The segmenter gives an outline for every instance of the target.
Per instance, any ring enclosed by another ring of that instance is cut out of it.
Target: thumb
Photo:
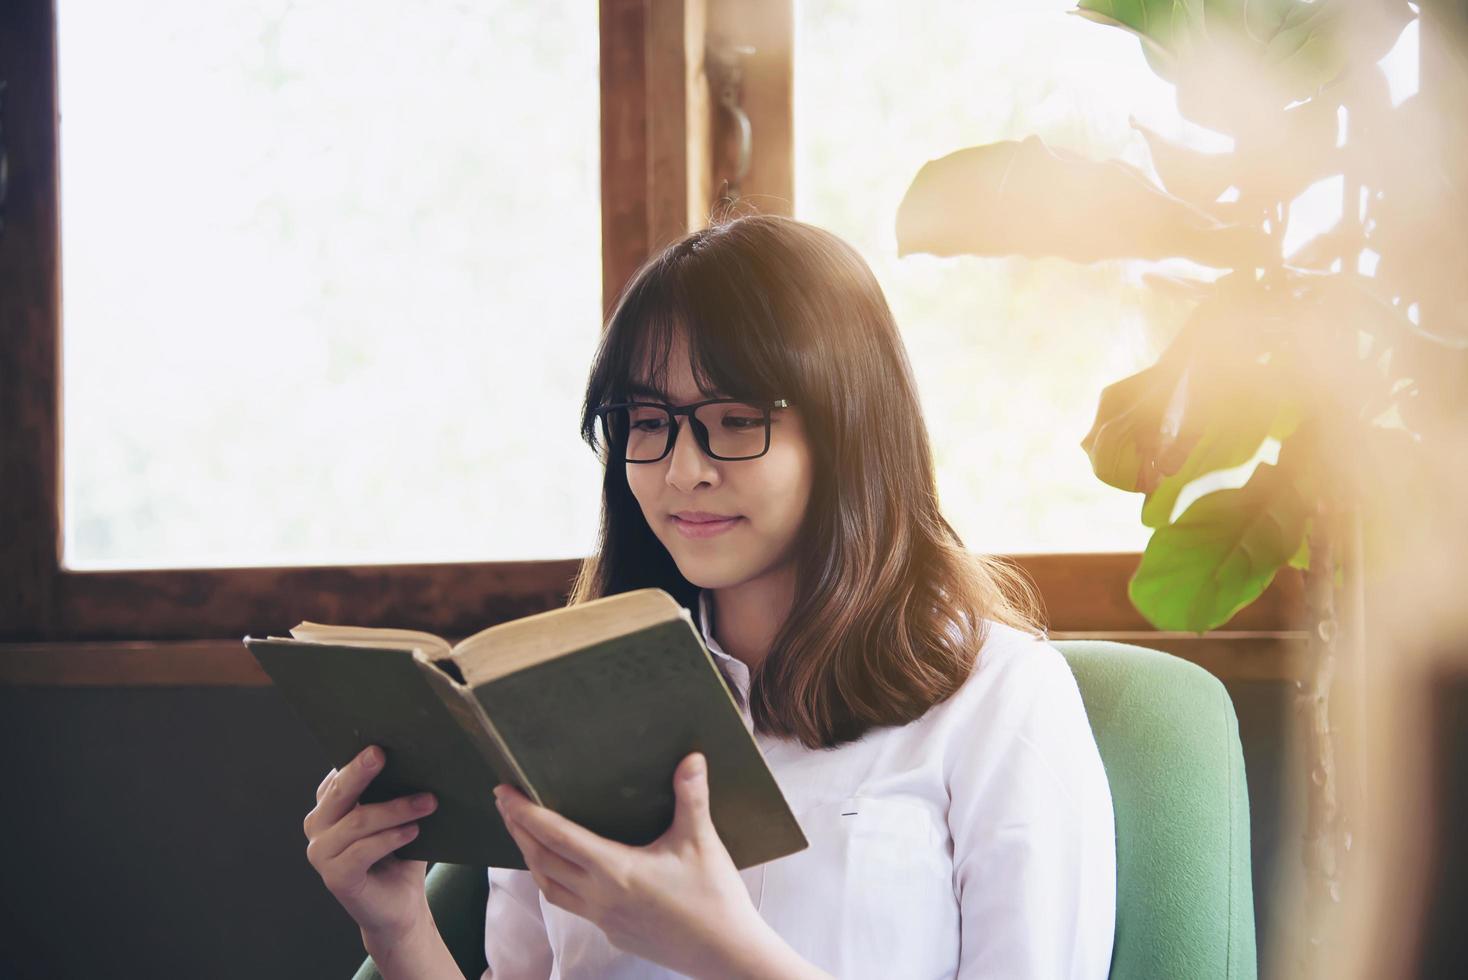
[[[706,759],[702,753],[694,752],[682,760],[674,775],[675,811],[672,829],[677,835],[698,836],[712,828],[709,806]]]

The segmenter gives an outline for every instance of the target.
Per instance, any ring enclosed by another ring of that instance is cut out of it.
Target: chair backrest
[[[1113,641],[1054,641],[1075,675],[1112,791],[1117,837],[1117,920],[1111,975],[1114,980],[1157,977],[1230,980],[1256,980],[1257,971],[1248,796],[1237,717],[1223,683],[1199,666],[1159,651]]]
[[[1190,980],[1253,980],[1257,977],[1248,798],[1236,713],[1225,688],[1215,677],[1194,664],[1160,651],[1114,642],[1075,640],[1054,642],[1075,674],[1113,794],[1117,841],[1117,922],[1111,972],[1112,979],[1183,978]],[[483,926],[488,890],[485,868],[440,864],[429,868],[427,895],[437,924],[464,975],[473,980],[484,972]],[[382,980],[369,957],[353,980]]]

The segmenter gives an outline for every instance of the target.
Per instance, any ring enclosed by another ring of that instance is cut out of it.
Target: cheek
[[[626,464],[625,467],[627,483],[634,497],[645,512],[648,506],[653,500],[653,482],[646,471],[650,468]]]
[[[655,535],[666,544],[665,535],[666,529],[656,516],[661,512],[659,506],[661,477],[656,471],[660,468],[655,466],[638,466],[626,465],[628,487],[636,500],[645,519]]]
[[[749,495],[760,502],[757,510],[769,532],[782,536],[792,533],[800,525],[808,505],[812,488],[810,467],[805,459],[798,457],[782,460],[783,465],[770,471],[757,492]]]

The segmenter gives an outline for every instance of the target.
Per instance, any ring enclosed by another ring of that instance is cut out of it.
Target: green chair
[[[1113,641],[1054,641],[1076,677],[1112,790],[1117,832],[1117,920],[1111,975],[1114,980],[1255,980],[1257,973],[1247,788],[1235,709],[1222,683],[1200,667],[1166,653]],[[475,980],[484,972],[483,927],[488,882],[484,868],[439,864],[428,870],[428,898],[439,929],[465,976]],[[364,962],[353,980],[380,980],[370,958]]]

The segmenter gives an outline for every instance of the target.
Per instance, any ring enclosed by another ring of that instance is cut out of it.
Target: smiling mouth
[[[670,515],[670,520],[673,525],[683,536],[693,538],[705,538],[719,534],[738,524],[743,518],[737,515],[727,518],[703,521],[686,520],[675,515]]]

